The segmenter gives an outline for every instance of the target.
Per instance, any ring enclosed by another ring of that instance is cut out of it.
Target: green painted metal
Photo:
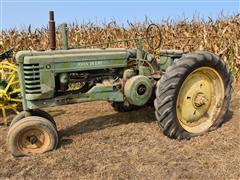
[[[68,49],[67,44],[67,39],[65,39],[65,35],[66,26],[62,24],[63,50],[31,51],[21,51],[17,53],[16,58],[19,68],[19,75],[20,85],[22,90],[23,108],[26,111],[46,107],[67,104],[84,102],[89,101],[104,100],[112,102],[123,102],[127,100],[130,104],[141,106],[147,103],[152,95],[153,87],[155,83],[156,77],[160,77],[158,70],[156,71],[151,67],[151,63],[143,59],[143,50],[142,41],[136,38],[136,43],[137,49],[135,58],[129,58],[129,53],[128,49],[122,48],[112,48],[102,49],[98,48],[92,49]],[[66,93],[70,91],[68,86],[71,82],[70,73],[81,75],[76,79],[87,76],[84,83],[86,90],[79,90],[73,93]],[[160,66],[160,70],[164,70],[173,62],[173,58],[161,57],[159,61]],[[97,73],[102,77],[107,72],[116,72],[117,74],[110,76],[98,82],[98,77],[94,80],[91,79],[91,74]],[[93,85],[88,85],[92,80],[95,84]]]
[[[137,59],[138,67],[141,65],[142,61],[141,62],[143,55],[143,51],[142,40],[141,39],[137,39],[136,41],[137,51],[137,58],[136,56]]]
[[[150,79],[145,76],[141,75],[138,75],[133,77],[128,80],[127,81],[124,88],[124,93],[126,97],[130,104],[135,104],[133,105],[141,106],[147,103],[149,100],[152,94],[153,86],[153,84]]]
[[[139,70],[137,71],[139,71],[139,75],[150,76],[151,76],[151,69],[149,67],[145,66],[141,65],[143,66],[139,66]]]
[[[45,56],[44,62],[53,63],[61,61],[61,60],[53,57],[57,57],[60,55],[68,57],[68,55],[83,55],[81,54],[89,55],[99,53],[100,55],[104,55],[106,53],[125,53],[125,57],[124,55],[123,57],[127,58],[127,49],[123,48],[109,48],[107,49],[96,48],[92,49],[74,49],[62,50],[58,50],[50,51],[52,50],[40,51],[21,51],[17,52],[16,57],[17,62],[20,63],[32,63],[23,58],[30,56],[35,56],[33,57],[40,56]],[[53,59],[47,57],[48,55],[52,57]],[[99,56],[98,59],[100,58]],[[77,61],[79,60],[74,60]]]
[[[41,52],[37,51],[24,51],[18,52],[16,56],[19,67],[19,75],[22,92],[24,110],[39,108],[64,104],[81,102],[98,100],[119,101],[123,101],[123,94],[118,87],[113,84],[109,85],[96,85],[86,93],[82,93],[59,97],[55,95],[56,89],[56,77],[59,77],[60,83],[67,83],[67,73],[74,72],[83,72],[91,70],[100,70],[108,68],[110,69],[117,68],[123,68],[127,67],[127,60],[128,54],[127,49],[119,49],[73,49],[67,50],[45,51]]]
[[[124,101],[124,97],[123,94],[120,89],[115,89],[114,86],[108,85],[110,86],[108,86],[100,84],[96,86],[95,86],[86,93],[80,94],[73,94],[66,96],[51,98],[43,100],[41,100],[27,101],[27,108],[25,108],[25,110],[42,108],[47,107],[49,107],[59,105],[69,104],[85,102],[92,101],[102,100],[118,102],[122,102]]]
[[[136,72],[132,69],[127,69],[124,71],[123,78],[125,80],[126,80],[136,75]]]
[[[68,45],[67,30],[67,25],[68,24],[64,23],[62,24],[61,25],[61,29],[62,43],[62,49],[67,50],[68,49]]]
[[[19,63],[20,67],[19,71],[24,72],[24,74],[20,74],[22,81],[21,83],[25,85],[22,85],[22,89],[24,89],[24,95],[26,100],[34,100],[45,99],[54,97],[55,83],[55,78],[57,74],[73,72],[79,72],[89,70],[95,70],[109,68],[121,68],[127,66],[127,53],[126,49],[108,49],[104,50],[100,49],[91,50],[81,50],[69,50],[47,51],[42,52],[30,51],[25,51],[17,53],[17,62]],[[26,87],[26,83],[27,79],[31,79],[31,83],[33,84],[33,82],[38,85],[31,85],[31,87]],[[30,88],[27,91],[26,88]],[[25,79],[22,78],[25,76]]]
[[[19,64],[18,69],[18,74],[20,86],[21,91],[22,103],[23,109],[26,110],[28,109],[27,104],[26,94],[25,89],[25,84],[24,73],[23,66],[23,62]],[[18,52],[21,53],[21,52],[22,51]],[[17,56],[16,59],[18,59]]]
[[[160,66],[160,70],[162,71],[166,71],[167,68],[172,65],[172,64],[174,60],[173,58],[166,56],[160,56],[160,59],[158,61]]]

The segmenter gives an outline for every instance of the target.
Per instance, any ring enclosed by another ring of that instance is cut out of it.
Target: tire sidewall
[[[192,58],[195,57],[195,62],[189,69],[188,67],[186,71],[184,74],[180,79],[179,77],[179,82],[176,88],[174,99],[174,109],[175,117],[180,128],[181,127],[183,132],[184,131],[185,131],[190,134],[191,137],[196,136],[198,136],[205,133],[207,131],[211,131],[212,127],[218,126],[221,124],[223,117],[223,116],[226,112],[227,108],[226,110],[225,108],[228,103],[228,101],[226,99],[226,89],[228,85],[226,77],[227,74],[229,73],[226,68],[219,68],[219,66],[216,66],[216,62],[218,62],[223,61],[216,56],[212,54],[208,53],[205,52],[204,55],[200,53],[191,53],[186,55],[181,61],[188,61],[192,60],[187,58],[190,57]],[[177,114],[176,105],[178,96],[183,83],[186,79],[191,73],[199,68],[203,68],[201,67],[208,67],[214,69],[220,76],[223,82],[224,86],[224,98],[222,106],[220,112],[213,123],[210,128],[203,132],[199,133],[191,133],[185,130],[181,125],[178,118],[177,119]],[[199,60],[199,55],[201,55],[202,58],[200,59]]]
[[[186,139],[190,139],[191,137],[200,135],[215,128],[219,127],[222,123],[227,110],[228,110],[231,97],[231,75],[224,62],[217,57],[213,54],[206,52],[198,52],[194,53],[189,53],[185,55],[168,68],[166,72],[157,83],[156,97],[155,102],[155,113],[159,123],[158,123],[163,130],[164,134],[165,134],[171,138]],[[214,69],[218,73],[221,78],[223,82],[224,88],[224,98],[222,106],[218,116],[213,123],[210,128],[200,133],[193,133],[189,132],[182,127],[177,116],[177,109],[176,105],[180,90],[184,82],[189,75],[196,70],[203,67],[208,67]],[[168,115],[162,114],[165,109],[166,112],[167,108],[171,108],[170,115],[170,119],[167,118]],[[171,98],[170,100],[165,96],[170,96]],[[169,104],[166,107],[165,104]]]
[[[41,153],[43,153],[49,151],[56,148],[58,143],[58,136],[57,132],[55,128],[50,121],[46,119],[41,117],[35,116],[32,116],[24,118],[22,120],[17,122],[9,129],[7,140],[8,138],[8,143],[9,149],[14,156],[21,156],[30,155],[30,154],[22,152],[19,148],[17,144],[19,139],[19,136],[23,130],[24,130],[35,127],[39,129],[39,128],[43,131],[47,132],[48,135],[50,139],[50,141],[49,145],[45,151]]]

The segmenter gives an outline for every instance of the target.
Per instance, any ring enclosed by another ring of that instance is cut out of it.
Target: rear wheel
[[[231,75],[224,62],[214,55],[206,52],[199,52],[195,53],[190,53],[186,55],[169,68],[157,84],[156,94],[156,98],[154,103],[155,107],[155,112],[158,123],[163,130],[164,134],[172,138],[183,139],[188,139],[214,129],[220,126],[224,122],[224,118],[229,108],[232,91],[231,83],[232,83]]]
[[[29,116],[17,122],[9,129],[8,136],[8,143],[9,149],[14,156],[18,156],[31,155],[42,153],[52,150],[56,148],[58,144],[58,135],[56,130],[52,123],[48,120],[44,118],[36,116]]]

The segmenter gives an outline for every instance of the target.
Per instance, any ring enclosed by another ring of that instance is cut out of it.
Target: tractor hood
[[[127,49],[123,48],[110,48],[104,49],[97,48],[93,49],[79,49],[59,50],[35,51],[21,51],[17,53],[16,57],[17,63],[39,63],[39,61],[43,60],[44,62],[59,63],[63,62],[67,60],[70,62],[77,61],[86,61],[107,60],[111,60],[115,59],[122,60],[126,60],[129,56]]]

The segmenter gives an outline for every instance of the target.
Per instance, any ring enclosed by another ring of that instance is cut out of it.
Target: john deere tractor
[[[197,51],[199,52],[186,52],[174,50],[159,50],[159,45],[161,41],[156,39],[161,38],[159,28],[153,24],[148,27],[146,37],[141,37],[134,39],[136,45],[136,49],[114,48],[89,48],[83,47],[71,49],[67,47],[66,28],[62,27],[63,49],[55,50],[55,45],[53,19],[53,14],[51,14],[50,25],[50,34],[51,50],[41,51],[21,51],[16,54],[23,107],[23,111],[12,120],[8,134],[8,145],[11,152],[14,156],[20,156],[41,153],[55,149],[58,144],[58,136],[56,124],[52,116],[40,109],[60,105],[78,103],[89,101],[105,100],[112,104],[115,110],[123,112],[135,110],[153,103],[155,108],[155,115],[159,126],[162,130],[164,134],[170,138],[179,139],[189,139],[192,137],[200,135],[217,128],[223,123],[229,107],[231,97],[232,89],[231,85],[232,81],[230,73],[225,63],[217,56],[209,52]],[[156,58],[142,48],[142,41],[147,40],[149,46],[160,52],[160,58]],[[155,36],[150,32],[155,31]]]

